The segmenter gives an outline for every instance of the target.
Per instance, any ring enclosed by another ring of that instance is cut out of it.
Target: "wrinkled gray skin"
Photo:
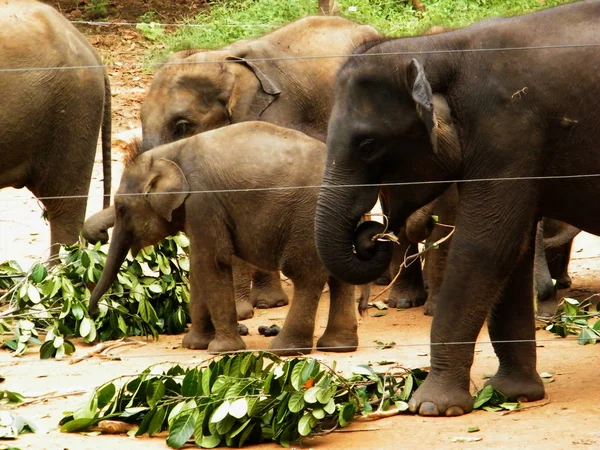
[[[76,242],[84,221],[89,188],[99,132],[102,126],[102,148],[104,179],[104,206],[108,205],[111,184],[110,157],[110,87],[102,67],[93,69],[39,70],[58,66],[101,66],[102,62],[94,49],[78,31],[52,7],[32,1],[11,1],[0,2],[0,28],[4,36],[0,49],[0,68],[16,70],[11,72],[0,72],[0,187],[28,188],[42,203],[47,212],[51,235],[50,260],[57,256],[59,244],[72,244]],[[68,199],[48,198],[61,196],[82,196]]]
[[[538,230],[536,234],[536,244],[534,263],[534,277],[538,303],[538,316],[551,316],[555,312],[558,301],[557,288],[568,288],[571,282],[568,272],[568,265],[572,241],[580,230],[565,223],[547,218],[538,223]],[[425,241],[427,245],[431,245],[449,234],[451,230],[441,224],[454,226],[456,219],[456,211],[458,204],[458,191],[454,183],[443,195],[426,206],[413,213],[406,222],[406,233],[410,242],[420,242]],[[437,298],[442,282],[451,241],[451,237],[436,248],[428,251],[423,267],[424,277],[428,295],[424,307],[424,314],[433,316],[436,308]],[[437,216],[440,225],[435,225],[431,218],[432,214]],[[556,286],[553,282],[553,277],[556,281]]]
[[[183,339],[183,347],[218,352],[246,349],[239,335],[234,298],[234,273],[248,267],[237,263],[234,257],[267,271],[280,270],[294,282],[294,298],[281,332],[271,343],[271,348],[283,354],[308,353],[312,350],[316,310],[325,283],[329,284],[331,297],[329,319],[325,332],[317,342],[317,348],[333,351],[354,351],[358,344],[354,287],[332,278],[321,263],[316,251],[313,234],[304,231],[313,228],[318,188],[220,193],[187,194],[196,191],[311,186],[320,185],[325,161],[326,145],[297,131],[262,122],[244,122],[204,133],[145,152],[125,168],[115,201],[116,221],[104,270],[90,300],[90,313],[98,312],[98,301],[111,285],[128,251],[135,255],[142,247],[155,244],[167,236],[184,230],[190,240],[190,311],[193,326]]]
[[[438,35],[374,42],[356,50],[361,53],[386,53],[373,57],[350,58],[337,75],[335,104],[328,128],[328,157],[316,214],[316,242],[319,255],[332,274],[347,282],[359,284],[374,280],[386,269],[392,256],[392,244],[372,239],[383,227],[372,222],[356,226],[363,214],[371,209],[383,189],[390,200],[390,229],[397,233],[410,215],[442,194],[453,180],[495,180],[459,183],[460,200],[456,213],[456,225],[431,330],[431,371],[409,402],[410,411],[427,416],[453,416],[471,412],[474,402],[469,390],[475,343],[485,320],[500,366],[488,383],[511,399],[535,401],[544,397],[544,385],[537,372],[533,291],[535,241],[538,221],[544,217],[562,221],[593,234],[600,234],[599,183],[594,177],[564,179],[551,177],[600,173],[598,102],[590,100],[600,97],[597,69],[600,59],[598,49],[583,45],[600,41],[600,1],[581,1],[518,17],[488,20],[466,28]],[[482,48],[517,47],[571,45],[557,53],[553,50],[511,51],[468,51]],[[377,184],[433,181],[440,183],[402,184],[379,189]],[[327,186],[363,184],[373,187],[332,189]]]
[[[283,58],[349,54],[358,45],[367,40],[378,38],[379,34],[371,26],[359,25],[339,17],[324,17],[316,16],[301,19],[255,40],[238,41],[227,47],[212,51],[182,51],[171,56],[166,65],[157,71],[141,112],[144,148],[148,150],[156,146],[233,123],[255,120],[263,121],[298,130],[323,141],[326,135],[327,123],[333,102],[333,86],[335,74],[345,58],[262,61],[253,62],[248,60],[264,58]],[[254,272],[252,279],[251,303],[258,307],[280,306],[288,303],[287,296],[281,287],[278,273],[259,271]],[[86,221],[83,235],[91,242],[108,240],[107,230],[114,224],[114,210],[110,208],[93,216]],[[239,319],[252,317],[251,311],[247,311]]]

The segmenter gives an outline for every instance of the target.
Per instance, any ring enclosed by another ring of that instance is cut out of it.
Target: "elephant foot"
[[[390,308],[407,309],[420,306],[424,304],[428,294],[421,290],[407,289],[400,290],[392,289],[388,299],[387,303]]]
[[[389,285],[392,280],[389,275],[388,273],[383,274],[383,275],[376,279],[375,284],[380,285],[386,286]]]
[[[424,305],[424,315],[433,317],[435,314],[437,300],[428,298]]]
[[[413,395],[409,402],[409,410],[414,413],[424,416],[458,416],[472,412],[474,400],[468,389],[456,386],[456,382],[450,377],[446,378],[437,377],[430,373],[422,384]]]
[[[208,348],[211,342],[215,336],[214,332],[204,333],[198,332],[192,327],[184,337],[182,342],[182,346],[189,349],[196,350],[204,350]]]
[[[356,351],[358,344],[358,337],[356,333],[340,333],[328,332],[326,331],[317,342],[317,349],[330,352],[351,352]]]
[[[523,402],[532,401],[536,401],[544,398],[545,394],[544,384],[539,376],[536,372],[526,375],[520,375],[514,372],[507,374],[497,374],[488,381],[485,385],[491,385],[497,390],[503,394],[511,401],[519,401]]]
[[[254,309],[249,301],[237,301],[236,304],[237,320],[246,320],[252,318],[254,315]]]
[[[236,335],[232,336],[227,335],[223,336],[215,335],[215,337],[208,346],[208,353],[215,353],[232,352],[246,349],[246,345],[244,341],[240,338],[239,333],[236,327]]]
[[[285,333],[285,326],[282,331],[273,339],[269,347],[275,354],[282,356],[291,356],[312,353],[313,341],[312,336],[298,336],[294,337],[291,333]]]
[[[283,306],[289,304],[289,297],[283,290],[280,283],[275,283],[263,286],[259,285],[253,285],[251,292],[251,303],[259,309],[266,309]]]
[[[566,274],[557,279],[556,282],[556,288],[559,289],[566,289],[570,288],[572,284],[572,280],[570,276]]]

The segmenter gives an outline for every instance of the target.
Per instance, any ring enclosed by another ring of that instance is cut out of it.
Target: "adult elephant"
[[[568,274],[568,267],[573,240],[581,230],[563,222],[546,218],[538,223],[535,245],[534,270],[534,281],[539,315],[550,316],[554,314],[557,304],[557,289],[570,287],[571,280]],[[458,201],[458,190],[456,184],[452,184],[443,195],[411,215],[406,221],[406,235],[411,242],[424,242],[427,247],[445,238],[451,231],[444,225],[455,225]],[[424,307],[424,313],[433,317],[437,303],[437,298],[442,282],[451,241],[451,237],[429,251],[423,265],[423,273],[428,295]],[[436,217],[441,225],[436,226],[432,216]]]
[[[233,123],[258,120],[301,131],[324,142],[327,130],[327,123],[333,102],[333,87],[335,75],[345,58],[357,45],[380,36],[373,27],[357,24],[343,18],[314,16],[301,19],[254,40],[239,41],[227,47],[211,51],[189,50],[176,53],[156,72],[141,111],[144,150]],[[251,302],[259,307],[269,307],[288,303],[287,296],[281,288],[279,274],[260,271],[254,272]],[[83,236],[91,242],[108,240],[107,230],[114,225],[115,215],[112,207],[93,216],[86,221]]]
[[[390,228],[397,232],[410,214],[439,196],[453,180],[460,180],[456,225],[431,330],[431,373],[409,401],[410,411],[428,416],[465,414],[472,410],[473,399],[468,389],[475,342],[485,319],[499,362],[498,373],[487,382],[510,398],[533,401],[544,397],[544,386],[536,370],[536,354],[532,283],[536,225],[541,216],[564,221],[591,233],[600,234],[598,194],[600,119],[596,98],[600,95],[597,73],[600,55],[592,43],[600,41],[600,2],[582,1],[518,17],[491,20],[440,35],[373,42],[357,49],[361,57],[351,58],[338,73],[335,104],[329,126],[327,163],[317,211],[316,242],[321,259],[334,276],[351,283],[365,283],[378,277],[389,264],[393,244],[376,239],[383,226],[372,222],[356,227],[361,216],[372,208],[382,188],[391,200]]]
[[[53,8],[34,1],[7,0],[0,4],[0,27],[6,37],[0,47],[0,138],[0,187],[28,188],[44,205],[50,225],[51,239],[50,261],[58,254],[59,244],[71,244],[76,242],[84,221],[89,188],[99,132],[102,125],[102,150],[104,177],[104,206],[108,205],[111,185],[110,156],[110,87],[100,59],[94,49],[76,29]]]

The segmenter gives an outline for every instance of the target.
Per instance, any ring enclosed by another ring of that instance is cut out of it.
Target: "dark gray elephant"
[[[329,283],[331,300],[327,328],[317,343],[318,348],[333,351],[354,351],[358,344],[354,287],[331,277],[321,263],[314,244],[314,234],[305,231],[314,228],[314,215],[318,193],[325,161],[326,145],[297,131],[262,122],[245,122],[214,130],[147,151],[126,167],[115,199],[116,221],[104,270],[90,300],[90,313],[98,312],[98,301],[112,284],[129,249],[135,255],[142,247],[155,244],[167,236],[184,230],[190,239],[190,311],[193,326],[183,339],[183,347],[214,352],[241,350],[246,347],[238,334],[234,289],[235,257],[268,271],[282,270],[294,283],[294,299],[281,332],[271,343],[271,348],[283,354],[307,353],[311,352],[317,307],[325,283]]]
[[[110,87],[99,57],[94,49],[76,29],[53,8],[38,2],[9,0],[0,3],[0,27],[5,37],[0,46],[0,150],[0,187],[28,188],[42,203],[46,209],[51,233],[51,261],[58,252],[58,244],[71,244],[76,243],[84,221],[89,188],[100,128],[102,127],[102,150],[104,177],[104,206],[109,204],[111,179],[110,136]]]
[[[600,234],[598,194],[600,119],[598,112],[600,52],[591,44],[600,41],[600,1],[582,1],[518,17],[490,20],[459,30],[438,35],[373,42],[356,50],[362,57],[350,58],[337,75],[335,104],[329,124],[327,165],[317,209],[316,240],[320,257],[332,274],[347,282],[361,284],[377,278],[390,262],[393,244],[374,238],[383,228],[373,222],[355,226],[364,213],[371,209],[382,190],[391,199],[390,228],[397,232],[412,213],[441,195],[453,180],[459,180],[460,201],[456,213],[456,225],[431,330],[431,372],[409,402],[410,411],[424,415],[459,415],[472,411],[473,399],[469,391],[474,344],[487,317],[489,334],[500,362],[498,372],[487,382],[511,399],[535,401],[544,397],[544,386],[537,372],[533,291],[533,264],[537,223],[543,217],[554,218],[595,234]]]
[[[534,264],[534,283],[538,305],[538,314],[544,316],[552,316],[558,304],[557,289],[569,287],[571,282],[568,272],[570,252],[573,240],[580,230],[563,222],[546,218],[538,223]],[[458,189],[454,183],[442,196],[412,214],[406,222],[406,232],[409,242],[425,242],[426,246],[432,245],[449,234],[451,230],[443,225],[455,225],[458,202]],[[433,317],[437,301],[437,296],[441,287],[451,240],[450,238],[427,252],[423,266],[424,279],[428,295],[424,307],[424,313]],[[437,217],[440,225],[434,226],[433,216]]]
[[[148,150],[156,146],[233,123],[254,120],[259,120],[298,130],[323,141],[326,135],[327,123],[333,102],[333,85],[336,72],[345,58],[321,58],[326,55],[348,55],[357,44],[380,36],[372,27],[358,24],[339,17],[324,17],[316,16],[301,19],[257,39],[240,41],[221,49],[210,51],[189,50],[176,53],[156,72],[141,112],[144,149]],[[281,306],[288,303],[287,295],[281,288],[278,273],[270,273],[258,270],[252,277],[251,303],[259,307]],[[110,208],[91,217],[85,223],[83,235],[91,242],[108,240],[107,230],[114,224],[114,210]],[[251,311],[247,311],[240,319],[251,317]]]

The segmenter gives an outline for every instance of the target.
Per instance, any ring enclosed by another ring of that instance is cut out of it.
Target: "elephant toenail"
[[[408,403],[409,407],[409,411],[412,413],[417,413],[418,409],[418,405],[417,401],[413,398],[411,398]]]
[[[447,409],[445,415],[449,417],[456,416],[464,415],[464,411],[461,407],[457,406],[451,406],[451,407]]]
[[[396,307],[399,309],[407,309],[412,307],[412,303],[410,300],[406,299],[401,299],[396,302]]]
[[[438,406],[431,402],[426,402],[422,403],[419,410],[419,414],[423,416],[440,416],[439,411],[437,407]]]

